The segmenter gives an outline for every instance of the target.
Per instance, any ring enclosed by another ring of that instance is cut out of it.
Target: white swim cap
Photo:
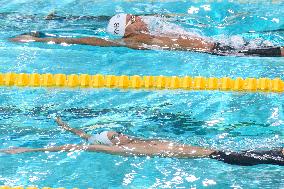
[[[88,142],[93,144],[95,143],[109,145],[113,145],[113,144],[110,140],[107,135],[108,133],[108,131],[104,131],[98,134],[96,134],[92,136],[88,139]]]
[[[107,32],[113,34],[113,35],[124,36],[125,33],[126,19],[127,14],[125,14],[121,13],[116,15],[111,18],[107,27]]]

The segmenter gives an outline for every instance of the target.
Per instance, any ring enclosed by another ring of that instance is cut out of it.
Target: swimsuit
[[[215,43],[212,54],[221,55],[231,55],[229,54],[236,55],[250,56],[269,57],[280,57],[281,55],[281,47],[263,47],[252,49],[237,49],[233,47],[227,45],[223,45],[220,43]]]
[[[284,156],[282,152],[282,147],[281,149],[277,149],[266,151],[252,151],[234,152],[229,152],[217,151],[211,154],[210,158],[225,162],[226,163],[235,165],[250,166],[260,164],[271,164],[284,166]]]

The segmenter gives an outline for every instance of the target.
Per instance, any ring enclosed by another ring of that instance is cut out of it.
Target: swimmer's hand
[[[68,125],[62,121],[61,117],[57,116],[56,115],[55,121],[57,122],[58,126],[62,127],[63,129],[69,131],[73,129]]]
[[[50,12],[47,16],[44,17],[45,20],[53,20],[58,17],[59,16],[57,16],[55,11]]]
[[[13,42],[23,42],[21,43],[33,42],[37,41],[38,37],[35,37],[31,35],[20,35],[13,38],[8,39]]]
[[[0,150],[1,153],[13,154],[17,154],[21,153],[30,152],[33,150],[29,148],[24,148],[20,147],[18,148],[14,148],[2,150]]]

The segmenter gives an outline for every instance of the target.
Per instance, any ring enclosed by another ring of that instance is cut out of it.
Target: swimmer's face
[[[142,21],[141,17],[128,14],[126,18],[126,25],[124,37],[135,34],[148,33],[149,31],[146,24]]]
[[[113,144],[116,145],[123,145],[129,143],[131,140],[132,139],[128,136],[119,132],[109,131],[108,133],[108,137]]]

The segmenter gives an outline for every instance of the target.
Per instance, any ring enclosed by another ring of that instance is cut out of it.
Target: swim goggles
[[[118,132],[114,134],[110,137],[110,141],[111,140],[118,138],[119,140],[119,137],[123,135],[121,132]]]

